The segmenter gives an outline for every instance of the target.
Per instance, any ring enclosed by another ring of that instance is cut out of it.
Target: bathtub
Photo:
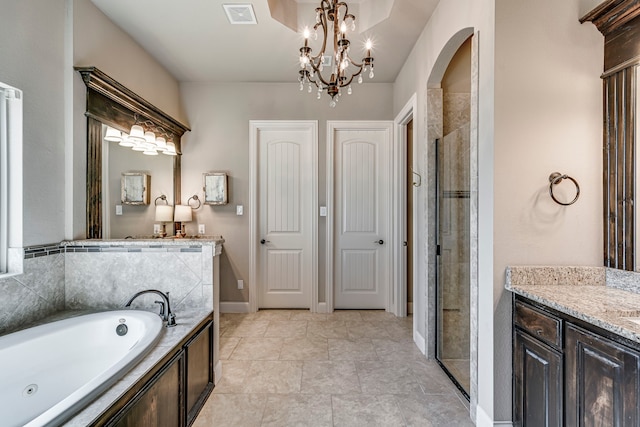
[[[58,426],[112,385],[145,356],[153,347],[160,337],[163,328],[161,319],[157,314],[136,310],[121,310],[89,314],[46,324],[0,337],[0,424],[7,427],[18,426]]]

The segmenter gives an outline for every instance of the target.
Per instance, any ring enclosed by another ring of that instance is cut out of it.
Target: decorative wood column
[[[636,186],[635,161],[637,68],[640,63],[640,2],[636,0],[609,0],[601,4],[582,18],[580,22],[592,22],[605,37],[604,53],[603,96],[603,211],[604,266],[627,270],[634,270],[635,230],[635,218],[636,210],[634,204]]]

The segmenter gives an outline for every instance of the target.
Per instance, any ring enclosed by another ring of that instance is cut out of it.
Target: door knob
[[[270,241],[263,239],[262,240],[261,238],[260,243],[264,245],[266,243],[270,243]]]
[[[380,245],[384,244],[384,240],[381,239],[373,242],[376,244],[380,244]]]

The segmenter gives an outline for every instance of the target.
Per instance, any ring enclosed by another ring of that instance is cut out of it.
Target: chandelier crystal
[[[322,0],[319,7],[315,8],[316,16],[316,22],[312,31],[307,28],[303,30],[304,46],[300,48],[300,67],[298,80],[300,84],[300,90],[304,91],[306,85],[309,93],[313,92],[315,86],[317,93],[317,99],[321,99],[323,91],[331,97],[330,106],[335,107],[338,100],[342,93],[342,88],[347,87],[347,94],[352,94],[351,82],[357,77],[357,83],[363,83],[362,74],[368,71],[369,78],[374,78],[373,65],[374,59],[371,55],[372,44],[371,40],[367,40],[365,47],[366,55],[359,64],[350,57],[350,47],[351,43],[347,38],[347,30],[355,31],[355,16],[349,13],[348,6],[345,2],[333,0]],[[322,33],[322,46],[317,55],[312,55],[312,49],[309,45],[309,38],[313,36],[316,41],[318,37],[318,30]],[[325,53],[328,46],[334,50],[329,55]],[[327,75],[326,67],[330,69],[330,75]],[[330,62],[325,62],[325,58],[331,58]],[[333,39],[331,44],[331,34]]]

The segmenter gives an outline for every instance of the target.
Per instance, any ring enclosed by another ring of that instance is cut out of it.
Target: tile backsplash
[[[24,273],[0,279],[0,335],[64,309],[84,309],[95,310],[120,308],[136,292],[146,289],[156,289],[170,293],[172,309],[178,312],[182,306],[213,308],[213,245],[208,244],[192,245],[163,245],[132,242],[124,245],[94,244],[52,244],[24,248]],[[154,294],[139,297],[132,306],[147,310],[157,311]]]

